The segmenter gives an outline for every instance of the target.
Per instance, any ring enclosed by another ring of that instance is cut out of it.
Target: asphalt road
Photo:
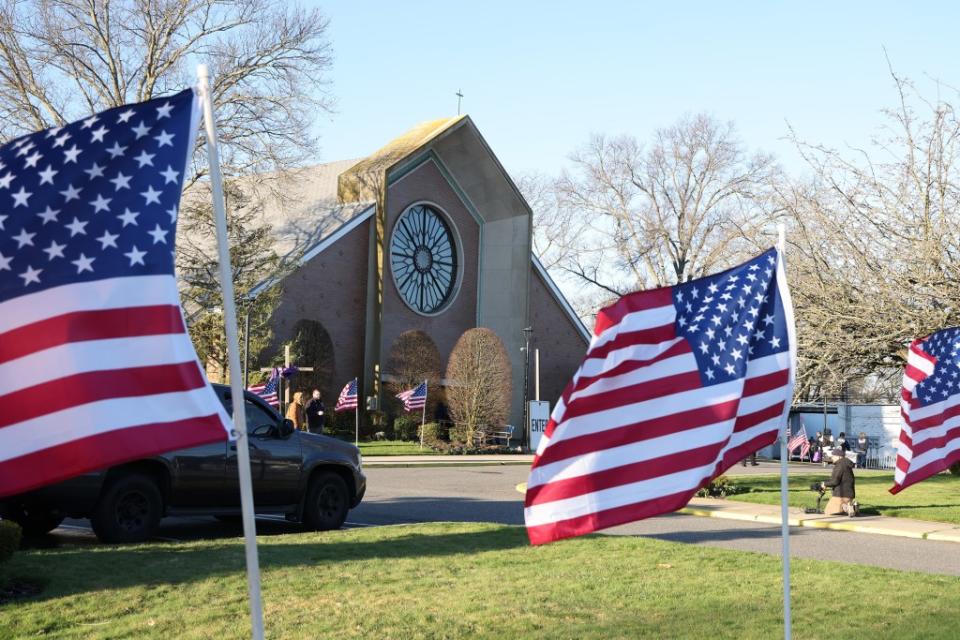
[[[356,527],[439,521],[493,522],[523,525],[522,497],[514,488],[526,479],[528,469],[524,466],[505,465],[476,467],[367,468],[368,490],[363,503],[348,515],[347,527]],[[836,531],[795,528],[791,530],[791,553],[792,557],[811,558],[960,576],[960,544]],[[608,531],[611,535],[638,535],[672,541],[779,555],[781,547],[780,526],[683,515],[668,515],[622,526]],[[211,518],[169,518],[161,524],[160,539],[181,539],[240,536],[240,524],[222,523]],[[86,521],[70,521],[47,537],[43,544],[95,543]],[[271,535],[300,531],[296,525],[270,518],[258,518],[258,534]],[[748,472],[765,470],[747,467]]]

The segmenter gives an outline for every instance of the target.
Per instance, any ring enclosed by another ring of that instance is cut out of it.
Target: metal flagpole
[[[422,449],[424,445],[424,438],[425,416],[428,389],[427,388],[427,380],[424,380],[425,391],[424,404],[422,408],[422,418],[420,434],[420,448]]]
[[[784,640],[791,640],[791,567],[789,535],[788,494],[788,459],[787,444],[789,419],[786,419],[782,428],[780,440],[781,476],[780,480],[781,500],[781,520],[784,614]],[[782,261],[785,249],[785,226],[781,222],[778,226],[778,259]]]
[[[355,407],[355,446],[359,447],[359,381],[357,377],[356,381],[356,385],[357,397]]]
[[[214,120],[208,66],[203,64],[197,66],[198,87],[202,105],[207,144],[213,205],[217,239],[219,264],[219,274],[222,291],[226,336],[228,347],[230,379],[240,489],[252,631],[253,640],[262,640],[264,635],[259,566],[256,541],[252,484],[245,416],[244,393],[238,349],[239,344],[231,265],[227,237],[227,231],[222,179],[220,171],[217,134]]]

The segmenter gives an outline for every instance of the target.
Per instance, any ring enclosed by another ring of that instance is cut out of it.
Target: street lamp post
[[[533,331],[533,327],[527,327],[523,329],[525,339],[524,354],[524,375],[523,398],[523,423],[521,426],[521,447],[524,449],[528,448],[528,439],[527,430],[529,419],[528,413],[529,385],[529,364],[530,342],[530,337]]]

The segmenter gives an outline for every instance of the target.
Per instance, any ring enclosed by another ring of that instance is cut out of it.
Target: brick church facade
[[[291,339],[300,321],[318,322],[329,336],[332,373],[324,395],[332,401],[342,384],[358,375],[364,397],[384,395],[382,383],[390,377],[385,365],[392,346],[403,331],[419,330],[427,334],[439,351],[442,371],[458,338],[471,327],[492,328],[503,342],[511,362],[513,386],[510,423],[522,424],[525,327],[531,327],[530,348],[540,348],[540,397],[553,405],[580,363],[590,335],[531,250],[531,210],[468,115],[421,124],[368,157],[300,169],[286,176],[282,193],[265,196],[263,206],[277,241],[277,250],[295,265],[281,281],[281,300],[273,316],[274,352]],[[533,393],[533,362],[530,358],[530,398]],[[260,288],[278,285],[268,280]]]

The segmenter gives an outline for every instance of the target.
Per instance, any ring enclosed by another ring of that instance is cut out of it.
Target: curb
[[[893,526],[885,526],[874,521],[857,522],[845,517],[834,516],[838,520],[826,520],[831,516],[798,514],[793,513],[788,516],[788,526],[833,530],[955,543],[960,543],[960,527],[947,523],[920,521],[887,517]],[[780,515],[772,516],[752,511],[750,503],[725,502],[724,509],[710,509],[694,506],[684,507],[674,512],[686,515],[781,525]],[[515,486],[516,491],[522,494],[526,493],[526,483],[520,483]],[[909,530],[904,526],[916,525],[930,529],[926,531]]]

